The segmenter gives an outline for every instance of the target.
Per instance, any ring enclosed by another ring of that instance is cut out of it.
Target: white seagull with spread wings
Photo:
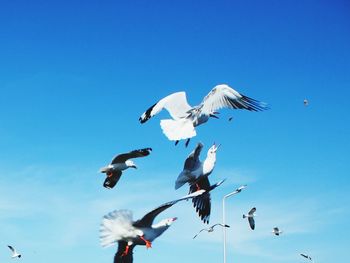
[[[16,257],[21,258],[21,254],[19,254],[16,250],[16,249],[9,245],[8,244],[8,248],[12,251],[12,256],[10,257],[14,258],[18,258]]]
[[[100,241],[102,246],[105,247],[118,243],[118,250],[115,255],[114,259],[114,263],[133,263],[133,248],[137,245],[144,245],[148,248],[151,248],[151,242],[167,230],[172,223],[177,219],[177,217],[165,219],[156,224],[153,224],[155,217],[168,208],[180,201],[190,199],[198,196],[204,193],[204,189],[196,192],[173,201],[164,204],[146,214],[142,219],[135,221],[132,218],[132,212],[129,210],[116,210],[103,217],[100,230]]]
[[[185,92],[177,92],[169,95],[160,100],[143,113],[139,119],[140,123],[144,123],[152,117],[164,109],[168,111],[172,119],[161,120],[160,124],[164,134],[166,135],[169,140],[179,142],[177,141],[187,139],[186,146],[188,145],[190,138],[196,136],[196,132],[195,127],[200,125],[208,121],[210,117],[217,118],[218,110],[222,108],[239,109],[243,109],[251,111],[260,111],[268,109],[267,104],[241,94],[227,85],[225,83],[214,87],[198,106],[191,107],[187,101]]]
[[[122,171],[131,168],[137,169],[137,167],[134,162],[129,159],[148,156],[152,150],[151,148],[145,148],[143,149],[135,150],[128,153],[121,154],[114,157],[111,163],[107,166],[101,168],[100,171],[102,173],[106,173],[107,176],[104,182],[103,186],[106,188],[110,189],[114,187],[117,183],[122,175]]]
[[[199,231],[193,238],[194,240],[201,232],[206,231],[209,233],[214,231],[214,227],[219,226],[229,228],[230,226],[226,224],[225,225],[218,223],[216,224],[215,224],[208,228],[204,228]]]

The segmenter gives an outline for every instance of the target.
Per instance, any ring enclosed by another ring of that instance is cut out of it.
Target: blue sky
[[[199,140],[205,144],[204,153],[214,141],[223,144],[218,152],[216,169],[210,177],[213,182],[226,178],[226,182],[213,193],[212,224],[221,220],[221,197],[241,184],[248,183],[247,190],[229,200],[227,206],[227,222],[232,226],[228,233],[228,262],[303,262],[298,253],[309,253],[319,263],[346,259],[350,230],[347,225],[349,214],[349,134],[350,32],[349,3],[345,1],[106,1],[32,1],[4,0],[0,10],[0,89],[0,262],[11,262],[6,246],[11,243],[23,253],[22,261],[27,263],[64,262],[112,262],[115,248],[102,249],[99,244],[98,231],[102,215],[116,209],[132,209],[136,220],[162,203],[186,194],[185,188],[175,191],[173,185],[186,157]],[[182,145],[174,147],[161,132],[158,121],[167,115],[163,113],[141,126],[137,120],[140,114],[159,99],[175,91],[186,90],[189,103],[196,106],[214,85],[226,83],[248,96],[270,103],[271,110],[260,113],[223,110],[220,120],[213,120],[198,128],[198,135],[186,150]],[[189,203],[184,202],[173,207],[159,216],[156,220],[177,215],[179,220],[147,250],[143,246],[135,249],[135,262],[178,262],[180,256],[183,262],[219,262],[222,258],[221,231],[192,240],[192,236],[203,226]],[[108,191],[102,187],[103,177],[97,170],[109,162],[115,154],[150,146],[154,151],[149,157],[135,160],[139,167],[138,171],[127,171],[114,190]],[[253,206],[257,207],[257,229],[251,232],[241,216]],[[273,237],[270,232],[276,224],[286,232],[278,238]],[[311,102],[307,108],[302,104],[305,97]],[[234,115],[232,123],[226,120]]]

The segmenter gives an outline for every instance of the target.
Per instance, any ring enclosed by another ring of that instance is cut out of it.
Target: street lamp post
[[[236,194],[241,192],[247,185],[242,185],[234,191],[228,194],[223,197],[222,205],[223,217],[223,224],[224,226],[226,225],[225,214],[225,200],[229,197]],[[223,227],[223,251],[224,263],[226,263],[226,228],[227,227]]]

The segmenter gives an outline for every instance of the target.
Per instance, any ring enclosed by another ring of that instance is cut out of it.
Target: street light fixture
[[[226,224],[225,219],[225,202],[226,198],[227,198],[233,195],[240,193],[247,185],[242,185],[234,191],[228,194],[223,197],[222,205],[223,213],[223,225],[225,225]],[[224,256],[223,254],[224,259],[224,263],[226,263],[226,229],[224,226],[223,231],[223,250]]]

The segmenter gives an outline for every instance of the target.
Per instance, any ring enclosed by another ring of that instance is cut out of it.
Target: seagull
[[[15,258],[17,258],[15,257],[21,258],[21,254],[19,254],[16,250],[16,249],[9,245],[8,244],[8,248],[12,251],[12,256],[10,257]]]
[[[307,99],[304,99],[303,104],[304,102],[304,106],[308,106],[309,103]]]
[[[248,221],[251,229],[254,230],[255,228],[255,224],[254,217],[256,216],[255,211],[256,213],[256,209],[255,207],[251,209],[248,213],[248,215],[245,215],[244,213],[243,218],[248,218]]]
[[[187,158],[185,161],[183,171],[179,175],[175,183],[175,188],[176,190],[182,186],[186,183],[189,183],[190,185],[195,184],[197,180],[201,177],[205,177],[209,176],[212,172],[215,166],[216,158],[216,153],[220,145],[216,146],[215,142],[208,150],[206,159],[202,163],[199,159],[199,156],[203,147],[203,143],[198,143],[196,147]]]
[[[233,192],[238,193],[239,193],[248,186],[246,185],[246,184],[239,187]]]
[[[208,224],[209,222],[211,210],[211,199],[210,192],[214,189],[222,184],[225,180],[225,179],[220,181],[213,185],[210,185],[210,183],[208,179],[208,177],[203,177],[198,180],[196,184],[194,184],[190,185],[190,187],[189,194],[194,193],[199,190],[197,189],[206,190],[203,194],[196,197],[192,199],[192,202],[194,207],[200,218],[203,222]]]
[[[152,150],[151,148],[145,148],[143,149],[135,150],[128,153],[121,154],[116,156],[109,165],[106,166],[101,168],[100,171],[102,173],[106,173],[107,176],[104,182],[103,186],[108,189],[112,189],[117,183],[122,175],[122,171],[131,168],[137,169],[137,167],[133,161],[128,159],[143,157],[144,157],[150,154]]]
[[[163,132],[169,140],[179,142],[177,141],[187,139],[186,145],[188,145],[190,138],[196,136],[196,132],[195,127],[207,122],[210,117],[217,118],[218,110],[222,108],[239,109],[243,109],[251,111],[262,111],[268,109],[267,104],[241,94],[227,85],[225,83],[214,87],[207,95],[199,105],[193,107],[188,104],[185,92],[177,92],[169,95],[160,100],[144,112],[139,119],[140,123],[144,123],[164,109],[168,111],[172,119],[161,120],[160,125]]]
[[[168,208],[180,201],[190,199],[198,196],[204,193],[206,190],[201,190],[173,201],[164,204],[148,213],[142,218],[136,221],[133,221],[132,216],[132,212],[129,210],[116,210],[104,216],[101,224],[100,233],[100,242],[103,247],[111,246],[116,243],[118,243],[118,249],[114,258],[114,263],[133,263],[133,250],[136,245],[145,245],[147,249],[153,247],[151,242],[159,236],[170,227],[171,224],[177,219],[176,217],[165,219],[156,224],[153,224],[155,217]]]
[[[201,232],[206,231],[209,233],[214,231],[214,228],[215,226],[219,226],[229,228],[230,226],[225,224],[225,225],[218,223],[219,224],[215,224],[208,228],[201,229],[193,238],[194,240]]]
[[[311,261],[313,261],[311,257],[305,254],[303,254],[301,253],[300,255],[305,258]]]
[[[277,236],[278,236],[282,233],[284,232],[280,230],[279,229],[278,227],[274,227],[272,233],[276,235]]]

